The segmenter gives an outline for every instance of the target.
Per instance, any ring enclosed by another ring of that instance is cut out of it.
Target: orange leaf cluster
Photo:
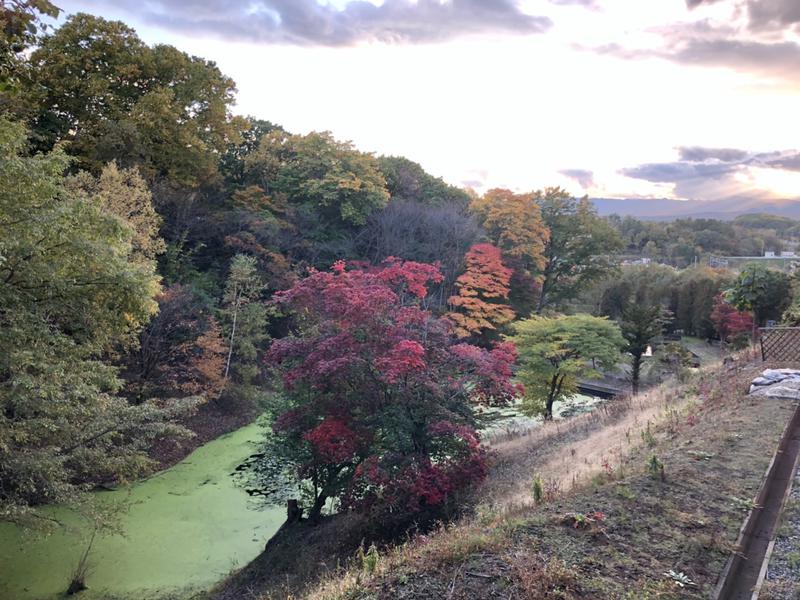
[[[511,321],[516,314],[504,301],[508,298],[510,281],[513,271],[502,264],[502,255],[500,249],[491,244],[484,243],[471,246],[465,257],[466,271],[456,281],[458,294],[449,298],[449,304],[460,311],[448,313],[448,318],[453,325],[457,337],[467,337],[485,330],[494,330],[498,326]]]

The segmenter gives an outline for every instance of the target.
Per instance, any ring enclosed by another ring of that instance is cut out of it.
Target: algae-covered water
[[[124,535],[97,535],[89,559],[88,590],[75,597],[83,600],[114,599],[137,600],[185,597],[212,586],[232,570],[242,566],[257,556],[285,519],[284,507],[266,507],[252,501],[231,475],[235,467],[254,452],[263,430],[255,423],[203,445],[177,465],[125,490],[98,492],[101,502],[124,502],[127,506],[120,523]],[[52,515],[70,525],[69,531],[61,528],[48,537],[33,537],[10,525],[0,525],[0,600],[48,600],[58,597],[66,589],[73,569],[86,547],[92,529],[88,523],[63,509],[53,508]]]

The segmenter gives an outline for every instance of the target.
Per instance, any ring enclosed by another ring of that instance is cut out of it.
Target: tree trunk
[[[556,394],[556,391],[558,383],[558,374],[556,374],[551,378],[550,389],[546,400],[545,409],[544,420],[547,421],[552,420],[552,410]]]
[[[313,522],[317,522],[321,516],[321,512],[328,498],[324,493],[320,493],[315,500],[315,501],[309,512],[309,520]]]
[[[631,375],[632,393],[634,396],[638,395],[639,387],[640,373],[642,358],[642,353],[637,353],[632,355],[632,366]]]
[[[229,341],[229,350],[227,358],[226,363],[223,380],[227,382],[232,356],[232,354],[238,314],[239,304],[239,298],[238,295],[234,307],[232,326],[231,333]]]

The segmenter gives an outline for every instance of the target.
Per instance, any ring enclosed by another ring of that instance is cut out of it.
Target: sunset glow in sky
[[[236,112],[270,120],[297,134],[324,129],[366,151],[407,156],[450,183],[484,189],[497,186],[525,190],[560,184],[574,193],[603,197],[660,197],[710,200],[735,197],[800,198],[800,48],[800,0],[688,0],[646,0],[416,0],[390,0],[367,2],[294,0],[63,0],[57,3],[67,14],[82,11],[125,21],[148,43],[166,43],[214,61],[239,84]]]

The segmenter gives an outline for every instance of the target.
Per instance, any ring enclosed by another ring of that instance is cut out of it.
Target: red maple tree
[[[713,309],[710,315],[710,319],[714,325],[716,330],[722,341],[728,342],[741,335],[751,332],[753,328],[753,318],[750,313],[738,310],[729,303],[725,298],[723,294],[718,294],[714,299]]]
[[[436,266],[390,259],[382,268],[354,267],[338,261],[329,272],[314,271],[274,299],[284,313],[293,316],[294,334],[273,342],[267,356],[268,364],[282,380],[285,406],[272,424],[276,445],[312,488],[311,517],[316,517],[329,498],[337,498],[343,507],[396,516],[440,507],[486,476],[485,455],[474,427],[473,403],[506,403],[520,392],[509,380],[516,353],[509,343],[488,350],[455,342],[448,323],[422,308],[428,285],[442,279]]]

